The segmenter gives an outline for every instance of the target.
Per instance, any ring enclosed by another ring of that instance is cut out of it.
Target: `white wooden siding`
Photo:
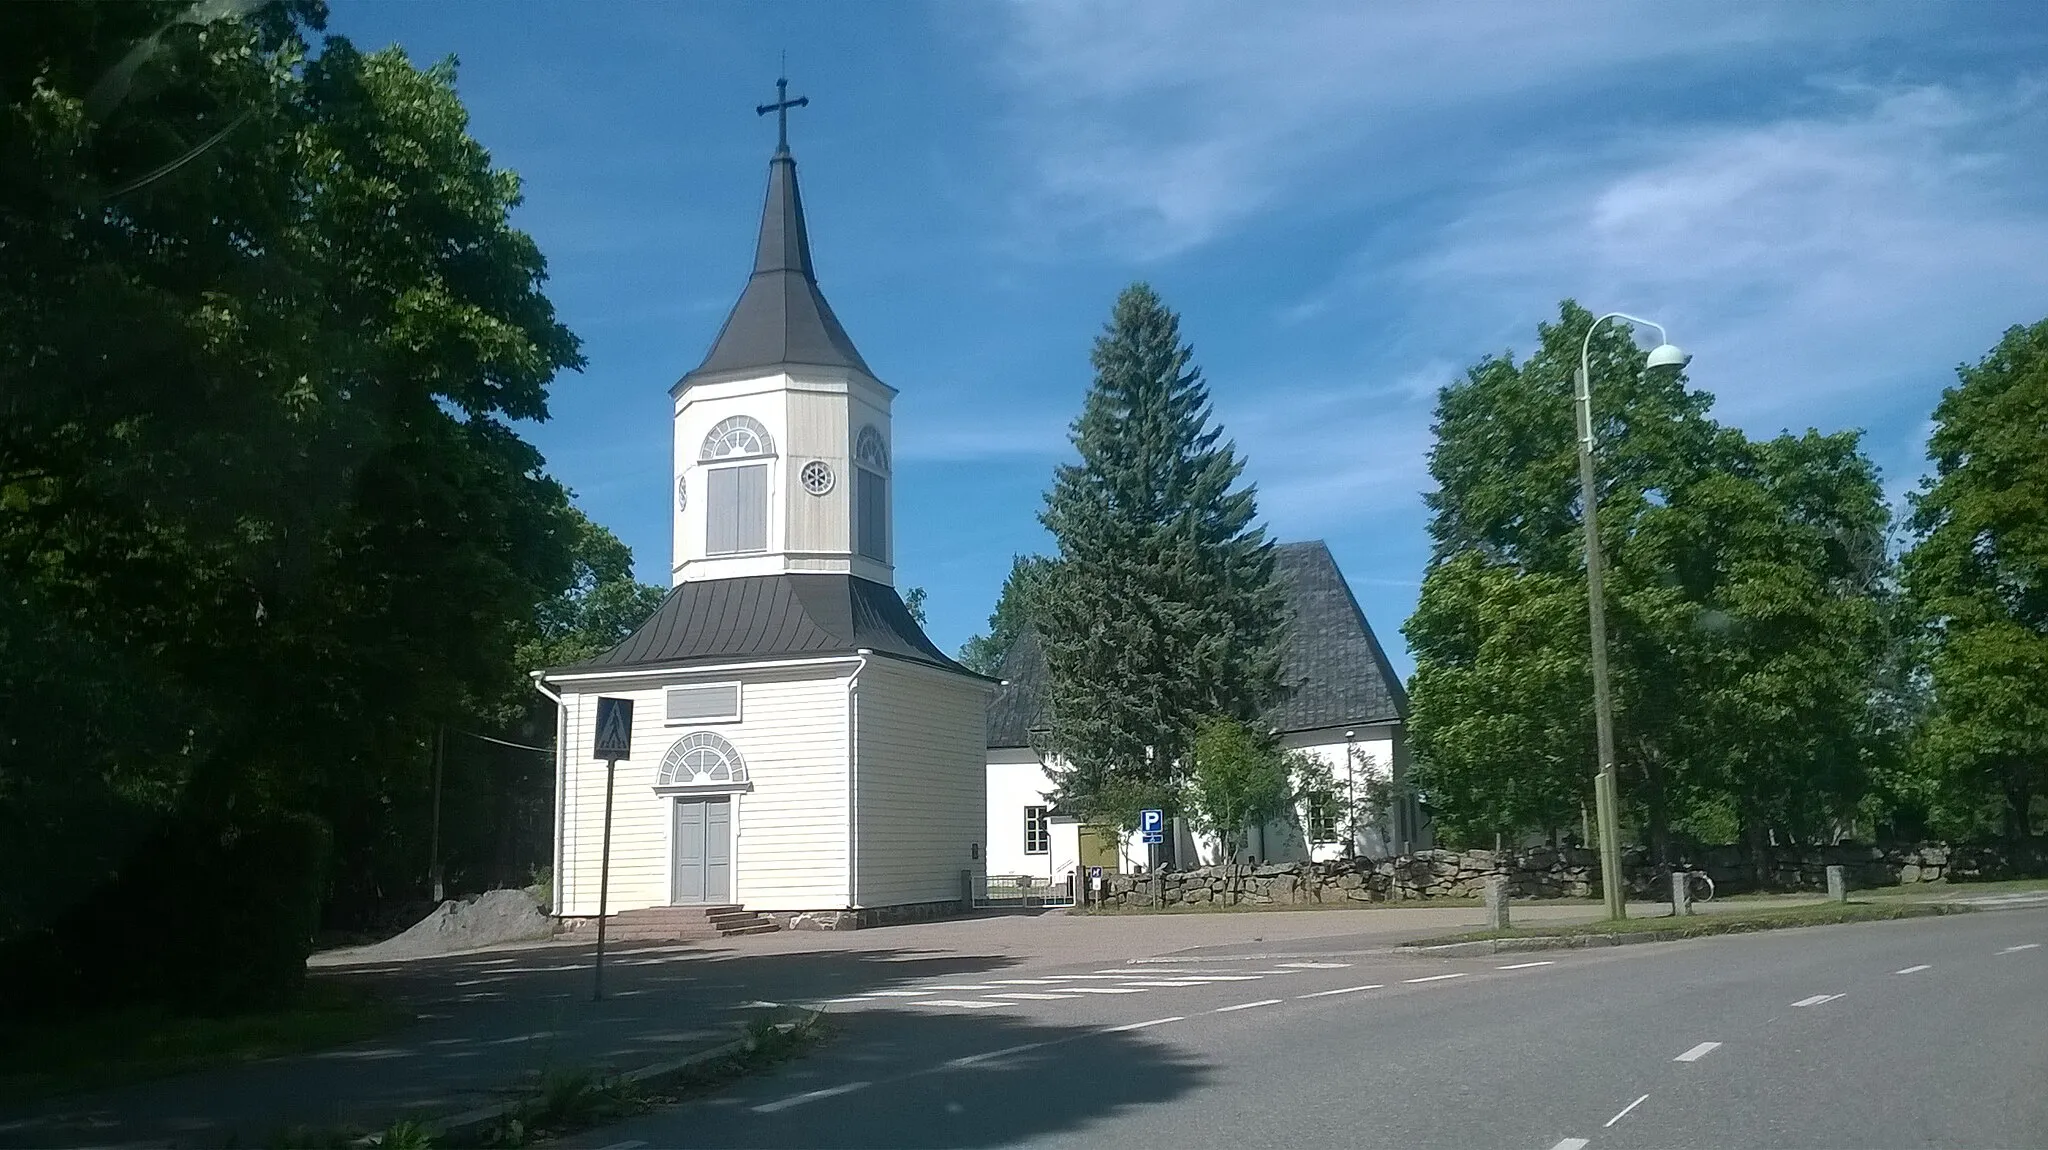
[[[848,550],[852,479],[848,442],[844,434],[847,418],[848,397],[842,387],[838,392],[795,390],[788,395],[789,448],[784,462],[786,491],[789,505],[787,549],[793,552],[844,552]],[[801,468],[815,459],[830,465],[835,479],[833,489],[822,496],[812,495],[800,482]]]
[[[605,783],[605,764],[588,760],[598,695],[634,700],[633,758],[619,762],[616,779],[609,909],[620,910],[668,904],[670,896],[672,800],[653,791],[658,764],[671,745],[694,727],[664,725],[664,688],[692,681],[743,681],[745,722],[710,727],[734,745],[746,761],[752,787],[735,804],[734,900],[757,910],[814,909],[846,905],[847,755],[845,695],[851,663],[837,667],[745,673],[715,673],[608,689],[582,684],[580,693],[566,693],[568,759],[562,825],[561,873],[555,877],[564,916],[594,915],[597,910]]]
[[[985,873],[985,860],[973,857],[987,830],[986,711],[990,683],[879,658],[870,662],[858,686],[859,730],[856,829],[857,898],[867,908],[958,898],[962,869]]]

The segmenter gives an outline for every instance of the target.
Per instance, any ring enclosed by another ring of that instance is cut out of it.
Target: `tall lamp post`
[[[1579,438],[1578,451],[1586,553],[1593,684],[1599,766],[1595,787],[1604,903],[1609,919],[1622,919],[1626,914],[1621,868],[1612,703],[1607,660],[1602,557],[1596,518],[1597,495],[1593,452],[1594,432],[1590,402],[1590,341],[1595,330],[1606,320],[1617,319],[1657,329],[1659,342],[1648,354],[1646,369],[1686,366],[1691,356],[1668,342],[1662,325],[1615,311],[1596,318],[1582,342],[1581,364],[1574,380]]]

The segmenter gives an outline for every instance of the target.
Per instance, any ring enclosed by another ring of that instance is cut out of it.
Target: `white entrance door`
[[[675,848],[672,897],[674,904],[724,904],[730,900],[731,876],[730,842],[731,802],[728,795],[704,798],[678,798],[675,803],[673,843]]]

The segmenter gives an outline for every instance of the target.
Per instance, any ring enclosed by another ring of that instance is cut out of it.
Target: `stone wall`
[[[1598,898],[1600,879],[1598,853],[1584,848],[1541,848],[1522,852],[1429,850],[1394,859],[1206,867],[1151,875],[1105,875],[1103,902],[1118,909],[1189,905],[1313,905],[1480,897],[1486,877],[1505,873],[1513,898]],[[1761,867],[1746,862],[1737,848],[1712,848],[1678,860],[1683,869],[1706,871],[1724,894],[1753,890],[1825,890],[1825,867],[1844,865],[1852,888],[1935,881],[1974,881],[2048,875],[2048,844],[2037,842],[2017,845],[1953,845],[1788,847],[1773,849]],[[1631,895],[1659,901],[1669,896],[1660,873],[1639,850],[1624,855]]]

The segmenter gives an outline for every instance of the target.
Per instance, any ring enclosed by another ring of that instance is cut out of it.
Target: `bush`
[[[187,818],[165,824],[124,861],[116,877],[45,928],[9,940],[0,949],[0,979],[20,993],[28,1010],[44,1014],[84,1005],[96,1009],[148,1004],[197,1013],[276,1007],[290,1001],[302,987],[326,876],[330,837],[324,824],[304,814],[279,813],[225,820]]]

